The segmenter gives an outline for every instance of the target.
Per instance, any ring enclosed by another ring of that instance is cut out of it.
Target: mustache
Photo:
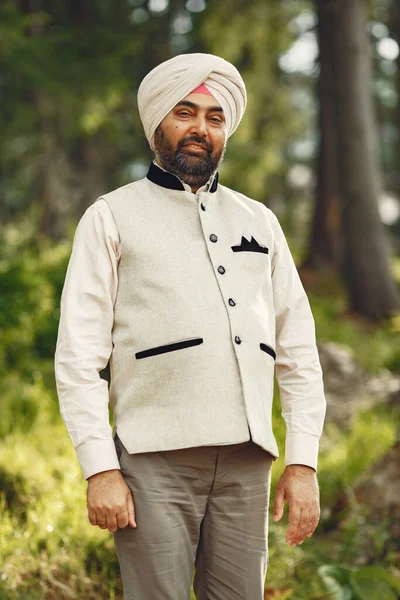
[[[177,151],[180,151],[184,145],[190,142],[192,142],[196,143],[200,145],[206,149],[209,155],[211,155],[213,147],[212,146],[209,142],[198,136],[188,136],[180,140],[180,141],[177,146]]]

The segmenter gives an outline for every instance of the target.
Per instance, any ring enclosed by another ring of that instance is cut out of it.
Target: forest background
[[[136,95],[141,78],[157,63],[182,52],[212,52],[232,61],[241,72],[248,88],[248,108],[238,131],[232,137],[220,172],[221,182],[269,206],[280,217],[314,312],[329,409],[318,462],[322,515],[316,534],[294,550],[284,542],[287,522],[270,525],[270,560],[264,598],[280,600],[395,600],[400,597],[400,391],[400,104],[400,8],[396,0],[91,0],[3,0],[0,5],[0,510],[0,600],[121,599],[121,583],[111,535],[89,525],[86,512],[85,483],[59,412],[54,377],[54,355],[61,293],[76,225],[86,208],[101,194],[145,176],[151,157],[137,112]],[[274,428],[282,456],[273,464],[273,489],[282,470],[285,432],[276,389]]]

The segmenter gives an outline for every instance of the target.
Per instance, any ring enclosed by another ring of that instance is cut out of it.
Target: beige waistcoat
[[[118,269],[118,291],[114,309],[113,350],[110,361],[111,378],[110,397],[118,435],[129,453],[174,449],[193,446],[236,443],[251,439],[276,457],[278,450],[271,423],[275,361],[290,445],[288,462],[302,462],[315,466],[325,407],[321,371],[315,343],[314,323],[309,304],[276,217],[263,205],[221,185],[214,191],[194,195],[173,183],[174,177],[152,167],[153,176],[125,186],[102,196],[112,211],[121,239],[121,258]]]

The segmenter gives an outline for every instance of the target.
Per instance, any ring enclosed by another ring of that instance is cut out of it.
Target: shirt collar
[[[161,167],[153,160],[146,176],[149,180],[158,185],[169,189],[192,192],[190,186],[175,175],[166,170]],[[203,191],[213,193],[217,190],[218,184],[218,172],[215,172],[209,179],[205,185],[198,189],[196,193]]]

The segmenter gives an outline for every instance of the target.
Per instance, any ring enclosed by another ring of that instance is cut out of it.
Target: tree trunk
[[[334,65],[334,77],[335,129],[337,136],[339,178],[342,213],[343,248],[342,269],[349,295],[351,310],[372,320],[379,320],[387,318],[400,309],[400,297],[390,269],[388,241],[380,219],[377,205],[380,189],[380,176],[376,148],[376,129],[374,119],[371,92],[371,63],[366,31],[366,0],[324,0],[336,10],[334,33],[335,42]]]
[[[332,5],[324,0],[315,0],[318,17],[319,58],[320,72],[318,84],[319,120],[320,141],[317,168],[317,182],[314,215],[311,230],[309,245],[304,266],[317,270],[339,270],[339,235],[340,213],[338,194],[338,176],[336,138],[334,120],[334,100],[333,59],[335,51],[335,43],[333,31],[335,14]]]
[[[390,15],[390,21],[389,23],[390,33],[400,46],[400,7],[398,2],[393,2],[391,6]],[[398,102],[394,110],[394,122],[397,129],[397,136],[396,151],[397,164],[399,163],[400,157],[400,104]],[[397,93],[399,97],[400,91],[400,53],[396,60],[397,68],[395,77]],[[394,173],[394,183],[393,188],[398,194],[400,191],[400,174],[399,169],[396,169]]]

